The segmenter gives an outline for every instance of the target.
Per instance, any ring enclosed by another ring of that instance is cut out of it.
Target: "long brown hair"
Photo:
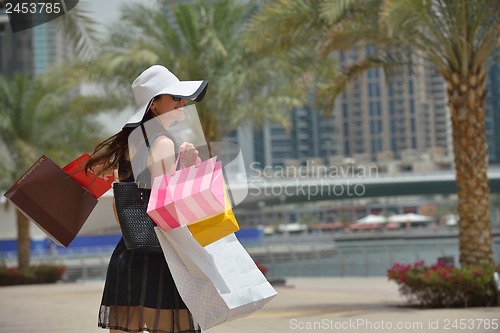
[[[103,175],[108,171],[118,169],[119,163],[122,160],[129,160],[128,141],[129,134],[137,127],[124,127],[121,131],[98,144],[95,148],[93,153],[87,162],[84,169],[87,174],[90,171],[97,173],[99,175]],[[126,178],[132,174],[131,165],[124,165],[123,171],[120,172],[120,177]],[[145,115],[139,126],[155,117],[153,113],[148,110]]]
[[[100,175],[104,174],[108,171],[117,169],[119,161],[127,157],[128,155],[128,137],[134,128],[124,128],[119,132],[100,143],[96,146],[94,152],[85,165],[85,172],[94,171]]]

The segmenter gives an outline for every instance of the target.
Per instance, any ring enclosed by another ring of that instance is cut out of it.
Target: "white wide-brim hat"
[[[160,95],[170,95],[192,100],[198,102],[202,100],[206,92],[208,84],[207,80],[193,81],[181,81],[165,67],[160,65],[153,65],[139,75],[132,84],[132,89],[138,108],[136,112],[127,122],[123,127],[134,127],[138,126],[144,117],[153,98]]]

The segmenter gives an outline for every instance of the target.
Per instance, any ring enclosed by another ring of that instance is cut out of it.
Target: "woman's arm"
[[[152,177],[151,182],[153,182],[154,178],[160,175],[172,172],[176,158],[175,153],[174,142],[170,139],[166,137],[161,137],[155,140],[151,148],[151,152],[148,158],[148,163]],[[199,153],[193,144],[185,142],[179,147],[180,162],[183,167],[187,167],[200,162]]]
[[[155,177],[162,175],[166,173],[172,172],[176,157],[175,154],[174,142],[168,137],[162,136],[155,140],[151,146],[151,150],[148,159],[148,163],[151,174],[151,185]]]

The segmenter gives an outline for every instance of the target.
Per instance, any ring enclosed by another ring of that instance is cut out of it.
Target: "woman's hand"
[[[188,167],[194,164],[196,164],[200,163],[199,153],[198,151],[193,144],[186,142],[185,142],[180,145],[179,149],[179,153],[182,167]]]

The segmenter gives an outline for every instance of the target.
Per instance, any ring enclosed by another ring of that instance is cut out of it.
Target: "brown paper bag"
[[[49,157],[43,156],[7,191],[4,195],[23,213],[46,233],[57,244],[67,247],[76,236],[92,211],[97,203],[96,199],[69,176],[55,163]]]

